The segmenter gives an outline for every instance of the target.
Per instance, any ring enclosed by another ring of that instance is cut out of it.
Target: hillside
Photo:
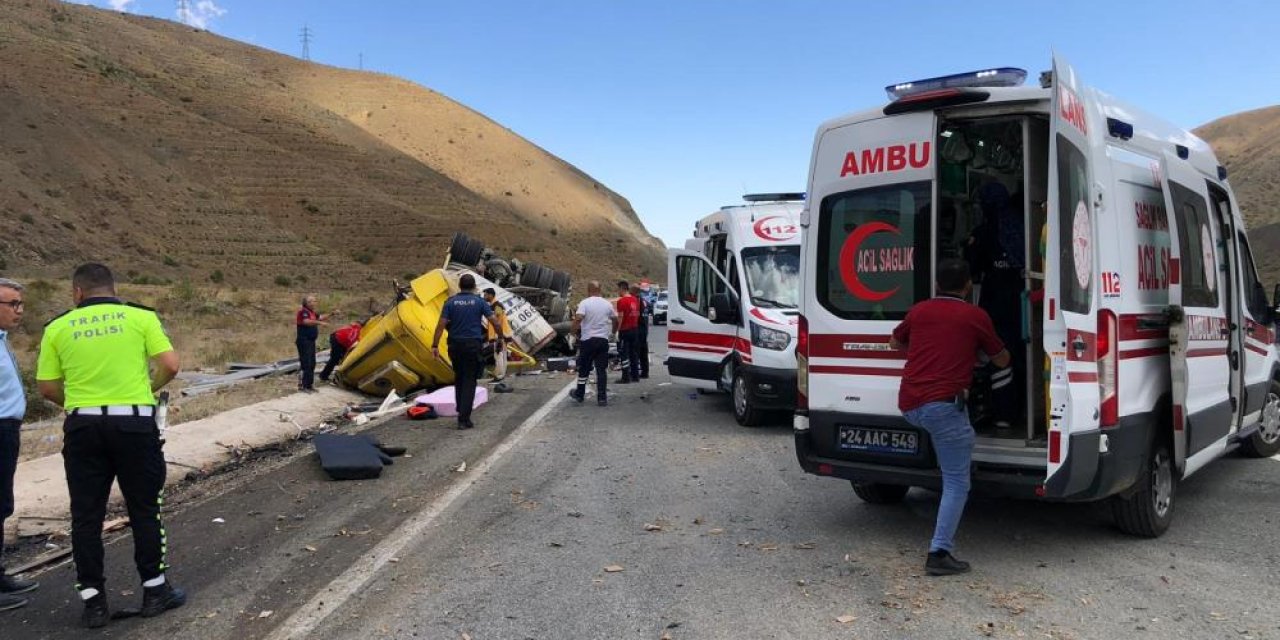
[[[1220,118],[1197,129],[1195,133],[1210,143],[1221,161],[1228,170],[1230,182],[1246,219],[1254,255],[1269,295],[1273,286],[1280,282],[1280,105]]]
[[[627,200],[580,171],[487,118],[431,90],[394,77],[316,65],[166,21],[49,0],[0,2],[0,215],[0,270],[30,276],[65,276],[68,267],[84,259],[103,259],[132,280],[219,280],[248,287],[288,282],[356,289],[438,266],[454,231],[465,231],[503,252],[566,269],[576,277],[659,276],[665,272],[663,244],[646,231]]]

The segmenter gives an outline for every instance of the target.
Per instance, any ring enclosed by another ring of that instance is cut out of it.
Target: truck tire
[[[464,263],[469,266],[475,266],[480,262],[485,248],[483,242],[478,239],[471,239],[468,244],[467,251]]]
[[[866,503],[880,505],[897,504],[903,501],[910,488],[909,486],[874,483],[861,483],[851,480],[851,484],[856,495]]]
[[[1267,393],[1258,429],[1250,438],[1241,443],[1241,452],[1250,457],[1261,458],[1271,457],[1280,452],[1280,382],[1272,381]]]
[[[745,377],[740,368],[735,368],[731,391],[734,416],[739,425],[747,427],[759,426],[763,421],[765,412],[756,407],[747,388]]]
[[[466,234],[458,232],[453,235],[451,242],[449,251],[450,255],[450,260],[454,262],[463,263],[469,248],[470,240]]]
[[[1111,506],[1115,524],[1120,530],[1131,535],[1152,538],[1157,537],[1164,533],[1172,522],[1177,481],[1173,462],[1167,444],[1157,441],[1146,461],[1146,468],[1133,491],[1112,497]]]
[[[536,263],[526,263],[520,275],[519,282],[521,286],[536,288],[540,273],[543,268]]]
[[[539,275],[539,287],[548,290],[552,289],[552,285],[555,273],[553,270],[545,266],[542,266]]]
[[[570,276],[568,273],[561,271],[555,271],[552,278],[551,289],[557,292],[562,297],[567,298],[569,294]]]

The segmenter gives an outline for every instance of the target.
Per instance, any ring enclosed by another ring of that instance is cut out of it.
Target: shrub
[[[175,259],[167,255],[163,257],[163,264],[170,267],[177,267],[179,264]]]
[[[366,249],[356,253],[353,257],[356,261],[366,265],[372,264],[376,256],[376,252],[371,249]]]
[[[20,221],[26,224],[34,224],[35,221],[33,216],[29,213],[25,213],[20,216]]]
[[[291,286],[292,282],[290,278],[283,275],[279,275],[275,277],[274,283],[279,286],[286,287]]]
[[[224,273],[220,270],[214,270],[209,276],[210,281],[214,282],[219,284],[224,282]]]

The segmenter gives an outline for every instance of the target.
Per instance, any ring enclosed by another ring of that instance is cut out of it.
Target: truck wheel
[[[735,418],[740,425],[751,427],[760,425],[763,420],[764,412],[755,407],[748,391],[745,377],[739,368],[736,368],[732,382],[732,399]]]
[[[541,266],[539,272],[538,287],[544,289],[551,289],[555,273],[553,270],[545,266]]]
[[[450,248],[450,260],[459,263],[465,263],[465,258],[471,242],[470,238],[465,233],[457,232],[452,237]]]
[[[1241,450],[1247,456],[1259,458],[1275,456],[1280,450],[1280,382],[1272,381],[1265,400],[1258,429],[1250,438],[1242,443]]]
[[[521,273],[519,281],[520,285],[527,287],[532,287],[536,288],[541,272],[543,268],[536,263],[527,263]]]
[[[570,276],[567,272],[560,271],[556,271],[553,275],[550,288],[558,293],[563,297],[567,299],[569,294],[570,284],[571,281]]]
[[[1147,468],[1140,478],[1135,491],[1126,495],[1118,495],[1111,498],[1113,517],[1117,527],[1122,531],[1131,535],[1152,538],[1160,536],[1169,528],[1174,512],[1174,499],[1177,483],[1173,462],[1166,444],[1156,443],[1147,461]]]
[[[855,493],[859,498],[868,503],[881,505],[894,504],[902,502],[909,490],[909,486],[872,483],[862,483],[850,481]]]

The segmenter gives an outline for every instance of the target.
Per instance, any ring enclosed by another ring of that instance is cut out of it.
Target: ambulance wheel
[[[1271,457],[1280,452],[1280,382],[1272,381],[1265,400],[1258,429],[1251,437],[1242,443],[1241,450],[1245,455],[1258,458]]]
[[[1173,462],[1166,444],[1156,443],[1147,461],[1147,468],[1138,481],[1136,490],[1126,495],[1118,495],[1111,498],[1113,517],[1118,528],[1122,531],[1131,535],[1151,538],[1158,537],[1166,531],[1172,521],[1174,510],[1174,499],[1177,483]]]
[[[760,425],[764,417],[764,412],[755,406],[747,389],[747,383],[744,375],[740,369],[735,369],[732,385],[732,399],[735,418],[740,425],[751,427]]]
[[[910,488],[909,486],[872,483],[862,483],[850,481],[855,493],[859,498],[868,503],[882,505],[897,504],[903,501]]]

